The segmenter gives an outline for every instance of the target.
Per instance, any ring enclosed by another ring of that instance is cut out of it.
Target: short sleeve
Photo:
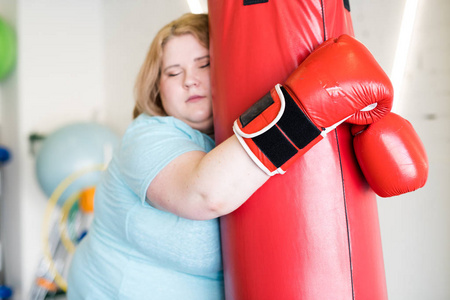
[[[169,163],[174,159],[182,154],[192,151],[200,151],[209,152],[214,146],[214,142],[207,136],[193,129],[183,122],[172,117],[152,117],[145,115],[141,115],[129,127],[123,137],[118,156],[119,169],[124,181],[130,188],[133,192],[137,194],[143,204],[146,199],[146,192],[151,182],[160,171]]]

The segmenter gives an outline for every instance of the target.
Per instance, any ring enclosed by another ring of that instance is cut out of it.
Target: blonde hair
[[[152,115],[167,116],[162,105],[159,88],[159,84],[161,73],[162,57],[164,46],[171,38],[187,34],[192,34],[204,48],[209,48],[209,26],[207,14],[195,14],[187,13],[163,27],[156,35],[151,44],[145,60],[137,77],[135,85],[135,106],[133,112],[133,119],[142,113],[146,113]]]

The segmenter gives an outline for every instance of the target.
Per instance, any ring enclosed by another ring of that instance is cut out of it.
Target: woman
[[[235,136],[214,149],[211,93],[209,73],[208,28],[208,16],[187,14],[167,25],[156,35],[138,77],[136,87],[137,101],[134,113],[135,119],[124,135],[120,148],[115,154],[102,181],[97,188],[95,199],[95,218],[89,233],[77,249],[71,267],[68,282],[68,299],[224,299],[219,231],[217,218],[236,209],[260,186],[267,180],[268,176],[257,167],[242,148]],[[235,175],[237,169],[242,171]]]
[[[137,99],[134,115],[135,119],[127,130],[101,182],[97,187],[95,198],[95,218],[89,233],[77,249],[71,266],[68,283],[68,299],[224,299],[219,231],[217,217],[230,213],[244,203],[272,174],[284,172],[287,165],[318,141],[325,123],[336,124],[374,102],[380,101],[371,120],[389,109],[392,101],[389,88],[384,89],[377,84],[376,99],[368,86],[360,86],[351,70],[340,72],[350,63],[371,70],[374,78],[364,78],[365,82],[379,82],[378,66],[357,41],[349,37],[324,43],[308,62],[310,67],[305,69],[300,67],[288,78],[283,87],[278,86],[240,117],[235,126],[235,134],[214,148],[212,108],[209,63],[208,16],[187,14],[163,27],[152,43],[136,84]],[[336,87],[324,85],[321,77],[332,78],[328,73],[336,73],[342,87],[340,93],[335,93]],[[308,79],[306,91],[299,100],[303,90],[298,85]],[[279,128],[285,133],[277,132],[274,140],[273,131]],[[341,65],[329,68],[330,62]],[[325,106],[331,117],[321,110]],[[307,145],[300,149],[298,143]],[[388,80],[383,72],[382,80]]]

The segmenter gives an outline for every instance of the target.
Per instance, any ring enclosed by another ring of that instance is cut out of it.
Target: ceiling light
[[[414,24],[419,0],[406,0],[405,6],[403,14],[397,46],[394,60],[394,64],[392,70],[391,79],[394,87],[395,99],[394,104],[393,111],[398,112],[401,108],[401,90],[405,72],[408,53],[410,47]]]
[[[188,5],[191,12],[195,14],[205,13],[203,12],[205,12],[200,3],[199,0],[187,0]]]

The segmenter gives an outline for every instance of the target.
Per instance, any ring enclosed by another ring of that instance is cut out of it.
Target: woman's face
[[[210,66],[209,50],[201,45],[195,37],[190,34],[183,35],[171,38],[165,45],[163,51],[160,85],[160,93],[164,109],[168,115],[175,117],[185,122],[193,128],[208,134],[212,134],[213,128],[212,101],[210,83]]]

